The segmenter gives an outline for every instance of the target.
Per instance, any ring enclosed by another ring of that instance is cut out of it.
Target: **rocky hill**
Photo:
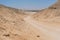
[[[37,20],[50,21],[60,22],[59,19],[60,21],[60,0],[58,0],[56,3],[49,7],[45,9],[44,9],[36,14],[33,15],[33,19],[34,18]]]
[[[40,32],[38,32],[38,30],[31,25],[27,23],[24,19],[27,15],[26,14],[25,15],[23,11],[18,9],[9,7],[2,5],[0,5],[0,40],[39,40],[40,38]],[[37,32],[37,33],[36,34],[36,32]],[[32,35],[33,35],[33,36],[32,37]]]

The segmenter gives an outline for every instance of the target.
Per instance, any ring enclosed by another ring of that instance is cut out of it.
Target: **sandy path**
[[[24,19],[27,23],[40,30],[41,32],[42,30],[42,32],[45,36],[44,35],[45,39],[46,40],[60,40],[60,32],[59,34],[60,30],[59,32],[60,29],[52,27],[49,26],[49,27],[46,25],[44,25],[40,23],[40,24],[36,21],[34,20],[29,16],[25,17]],[[39,34],[41,35],[43,34]],[[44,36],[40,36],[42,37]],[[57,31],[56,32],[56,30],[57,30]]]

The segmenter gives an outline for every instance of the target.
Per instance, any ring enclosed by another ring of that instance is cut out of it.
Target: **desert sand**
[[[58,0],[56,3],[49,7],[38,12],[33,12],[35,13],[31,12],[27,12],[27,13],[20,9],[13,8],[2,5],[0,5],[0,40],[60,40],[60,3],[59,5],[60,1],[60,0]],[[31,13],[31,14],[30,15],[30,13]]]

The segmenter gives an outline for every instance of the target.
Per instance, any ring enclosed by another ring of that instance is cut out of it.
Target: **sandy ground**
[[[39,31],[42,31],[42,34],[40,34],[41,36],[39,37],[41,37],[45,40],[60,40],[60,28],[58,27],[54,28],[56,27],[51,25],[46,24],[48,25],[41,24],[43,23],[38,23],[37,21],[33,19],[29,16],[28,16],[25,18],[23,19],[29,24],[30,24],[37,29],[39,29]],[[43,35],[44,33],[44,37]]]

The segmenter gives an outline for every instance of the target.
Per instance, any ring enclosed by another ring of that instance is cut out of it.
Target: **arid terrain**
[[[0,5],[0,40],[60,40],[60,0],[58,0],[56,3],[45,9],[43,9],[38,12],[32,11],[34,12],[23,11],[25,10],[13,8],[2,5]]]

